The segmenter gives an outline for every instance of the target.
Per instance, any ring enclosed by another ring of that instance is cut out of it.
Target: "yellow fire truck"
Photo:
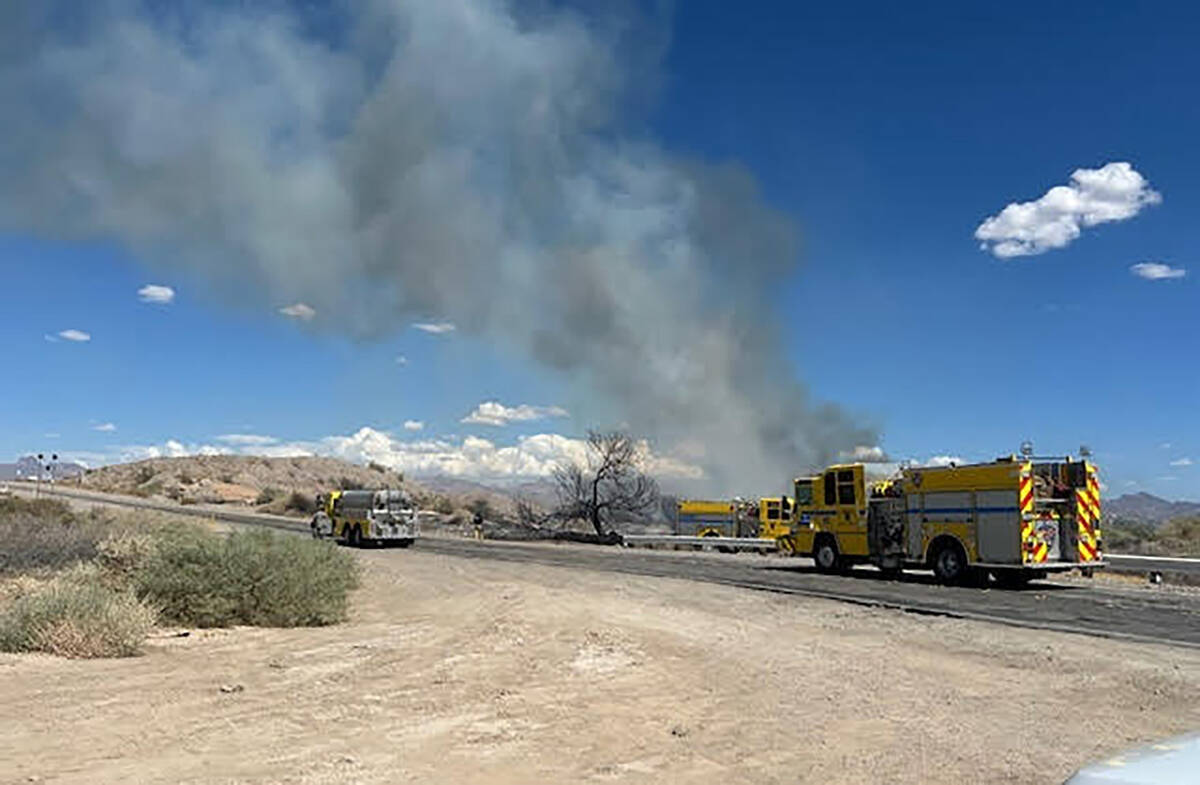
[[[792,502],[789,497],[762,497],[757,500],[681,500],[677,501],[674,528],[675,535],[707,537],[730,537],[775,539],[790,532]]]
[[[867,485],[864,464],[833,465],[818,475],[795,479],[795,505],[789,533],[777,539],[782,551],[812,557],[821,571],[837,571],[856,563],[870,563],[892,572],[907,568],[931,568],[939,580],[948,583],[991,573],[999,582],[1016,586],[1047,572],[1074,569],[1090,570],[1104,565],[1101,548],[1099,484],[1095,466],[1085,459],[1019,457],[1012,455],[982,464],[903,468],[892,479]]]
[[[409,547],[420,534],[416,506],[406,492],[396,489],[334,491],[317,495],[318,512],[309,521],[313,538],[330,538],[347,545],[360,547],[366,544],[383,544],[394,543],[402,547]]]

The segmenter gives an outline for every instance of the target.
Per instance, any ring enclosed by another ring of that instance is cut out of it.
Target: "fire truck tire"
[[[948,584],[956,583],[965,579],[968,574],[968,563],[966,554],[962,547],[956,540],[946,539],[936,546],[931,558],[933,570],[937,578],[941,583]]]
[[[347,536],[347,544],[351,547],[362,547],[363,543],[361,529],[357,524],[351,527]]]
[[[841,559],[835,542],[831,536],[821,536],[815,544],[812,557],[818,570],[827,573],[838,572],[841,568]]]
[[[401,548],[408,548],[414,544],[414,539],[410,538],[397,540],[396,542],[397,546]]]

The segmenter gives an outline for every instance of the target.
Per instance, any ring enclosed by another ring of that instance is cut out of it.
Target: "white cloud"
[[[108,422],[96,425],[92,429],[97,431],[104,432],[114,432],[117,430],[117,426],[114,423]]]
[[[946,455],[937,455],[930,458],[922,465],[932,467],[941,467],[953,465],[962,465],[966,463],[960,456]]]
[[[329,456],[362,464],[373,462],[413,475],[446,475],[476,480],[513,481],[548,478],[559,465],[573,461],[586,462],[588,449],[585,441],[549,432],[521,437],[512,445],[502,445],[477,437],[402,440],[367,426],[350,435],[326,437],[315,441],[278,442],[271,444],[197,444],[171,439],[159,444],[122,446],[107,452],[77,453],[93,465],[167,457],[234,454],[273,457]],[[701,479],[704,475],[702,468],[675,457],[656,454],[646,441],[638,443],[639,459],[644,470],[661,479]]]
[[[146,303],[161,304],[170,304],[175,299],[175,290],[169,286],[154,284],[147,284],[137,291],[138,296],[141,301]]]
[[[58,333],[56,337],[73,342],[87,342],[91,340],[91,334],[77,329],[66,329]],[[49,336],[46,336],[52,340],[55,340]]]
[[[405,366],[408,364],[408,360],[406,356],[400,355],[395,358],[395,360],[398,365]]]
[[[1183,457],[1178,459],[1170,461],[1168,465],[1175,467],[1185,467],[1193,465],[1193,460],[1187,457]]]
[[[421,431],[424,427],[424,422],[416,420],[406,420],[403,424],[403,428],[408,431]]]
[[[236,446],[262,446],[274,444],[279,441],[277,438],[265,435],[241,433],[233,433],[229,434],[217,435],[216,440],[225,444]]]
[[[854,447],[853,451],[841,453],[842,457],[848,459],[861,462],[885,462],[889,459],[882,447],[875,445],[860,445]]]
[[[403,441],[365,426],[350,437],[326,437],[312,447],[315,454],[330,455],[359,463],[374,462],[414,475],[446,475],[476,479],[507,480],[546,478],[562,463],[573,461],[584,462],[587,457],[586,441],[555,434],[544,433],[521,437],[513,445],[499,446],[489,440],[473,436],[457,441],[438,439]],[[638,445],[643,468],[657,477],[697,479],[704,475],[700,468],[672,458],[654,454],[644,441]]]
[[[292,305],[280,308],[279,313],[292,318],[304,321],[310,321],[315,317],[316,311],[310,306],[304,303],[296,303]]]
[[[1167,475],[1166,476],[1162,476],[1155,478],[1159,481],[1164,482],[1170,482],[1175,481],[1179,478],[1173,475]]]
[[[1175,268],[1163,263],[1151,262],[1143,262],[1131,266],[1130,271],[1134,275],[1147,280],[1161,280],[1181,278],[1186,277],[1186,268]]]
[[[563,408],[556,406],[545,407],[522,404],[515,407],[508,407],[496,401],[486,401],[475,407],[477,408],[459,421],[468,424],[480,424],[500,427],[505,426],[513,422],[524,422],[556,417],[565,417],[569,416],[568,412]]]
[[[452,332],[457,329],[455,324],[451,322],[422,322],[422,323],[413,323],[412,328],[431,334],[444,334]]]
[[[1036,201],[1009,204],[998,214],[985,219],[974,233],[982,248],[1001,258],[1039,254],[1052,249],[1064,247],[1079,237],[1082,228],[1133,217],[1144,207],[1162,202],[1161,195],[1149,187],[1148,181],[1127,162],[1112,162],[1098,169],[1077,169],[1071,176],[1071,184],[1052,188]]]

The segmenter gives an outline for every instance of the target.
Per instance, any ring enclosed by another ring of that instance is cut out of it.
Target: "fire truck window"
[[[796,493],[795,504],[798,506],[804,506],[811,505],[813,500],[812,493],[812,480],[795,483],[795,495]]]
[[[838,483],[838,503],[844,505],[851,505],[855,504],[855,488],[852,480],[850,483]]]
[[[768,507],[767,512],[767,516],[768,520],[778,520],[780,516],[780,510],[775,506],[773,505]]]
[[[827,506],[836,504],[836,475],[832,472],[824,474],[824,502]]]

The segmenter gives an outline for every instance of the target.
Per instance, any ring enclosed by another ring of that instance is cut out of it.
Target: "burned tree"
[[[641,470],[641,455],[638,444],[627,434],[618,431],[610,432],[589,431],[586,458],[583,463],[575,462],[562,466],[553,473],[559,505],[555,516],[565,520],[587,520],[601,539],[609,539],[613,536],[608,527],[615,519],[647,513],[657,503],[658,491],[656,482]]]

